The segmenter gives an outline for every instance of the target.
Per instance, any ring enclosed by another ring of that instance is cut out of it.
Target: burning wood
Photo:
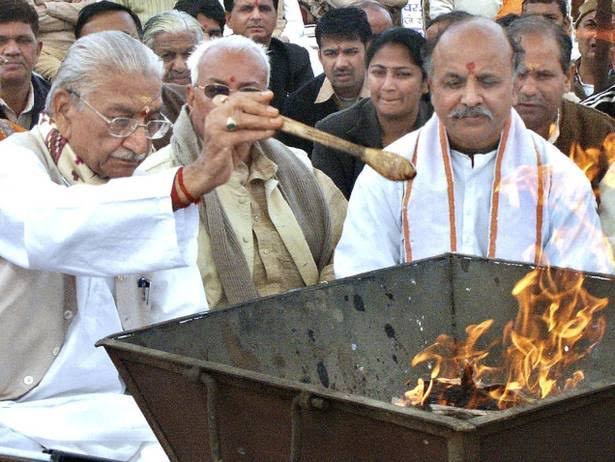
[[[600,313],[608,304],[608,299],[593,297],[583,287],[584,276],[578,273],[538,269],[529,273],[517,283],[512,292],[520,305],[516,319],[505,326],[501,338],[481,347],[483,336],[493,324],[493,319],[466,328],[467,339],[460,341],[446,335],[439,335],[435,343],[416,355],[411,362],[412,367],[426,362],[431,369],[430,380],[419,379],[417,385],[393,403],[403,406],[427,407],[434,404],[472,409],[504,409],[551,395],[574,387],[585,378],[581,370],[571,371],[575,363],[588,354],[602,338],[606,329],[606,318]],[[494,357],[502,358],[496,365]]]

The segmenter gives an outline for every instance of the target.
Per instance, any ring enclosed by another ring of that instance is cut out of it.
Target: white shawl
[[[546,173],[542,153],[529,134],[516,112],[512,111],[503,129],[495,161],[495,170],[491,193],[489,229],[488,257],[515,260],[532,261],[537,264],[541,262],[542,232],[545,192],[548,188],[549,177]],[[457,252],[460,238],[455,221],[455,192],[450,150],[445,128],[435,115],[419,131],[414,149],[413,160],[418,172],[416,178],[405,186],[402,210],[407,210],[402,216],[405,261],[410,261],[448,252]]]

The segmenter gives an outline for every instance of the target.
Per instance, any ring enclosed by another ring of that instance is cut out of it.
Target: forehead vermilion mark
[[[476,71],[475,70],[476,66],[474,62],[470,62],[466,64],[466,67],[469,73],[472,74]]]
[[[235,83],[236,80],[234,76],[232,74],[229,78],[229,82],[231,83]]]
[[[151,111],[152,113],[152,108],[149,106],[155,102],[155,99],[149,96],[147,96],[143,95],[138,97],[141,103],[144,105],[142,110],[138,114],[143,117],[147,116]]]

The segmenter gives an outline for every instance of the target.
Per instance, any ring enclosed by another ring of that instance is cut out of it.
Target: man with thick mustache
[[[27,129],[37,124],[39,113],[43,110],[46,96],[49,90],[49,83],[32,71],[37,62],[42,49],[42,44],[39,40],[39,22],[36,10],[24,0],[0,0],[0,118],[5,118]]]
[[[231,95],[222,106],[212,109],[203,123],[206,140],[191,162],[155,175],[129,177],[152,148],[152,140],[162,136],[171,124],[160,114],[163,65],[151,50],[121,31],[93,33],[76,41],[69,50],[50,91],[45,116],[30,132],[14,134],[0,143],[0,321],[0,460],[4,447],[38,451],[45,447],[117,460],[159,461],[144,449],[161,448],[104,351],[94,347],[95,342],[106,335],[206,309],[207,304],[196,262],[198,221],[197,199],[227,181],[238,163],[246,159],[242,145],[271,137],[282,123],[276,110],[267,106],[272,92]],[[227,130],[228,117],[252,121],[245,129]]]
[[[334,268],[337,278],[449,252],[541,264],[548,264],[590,271],[611,272],[610,250],[602,234],[595,201],[588,181],[572,161],[537,134],[525,128],[521,119],[513,109],[513,75],[520,65],[520,49],[506,35],[500,26],[488,19],[475,17],[451,24],[427,51],[426,66],[435,114],[423,127],[399,139],[386,148],[414,161],[418,174],[412,182],[403,183],[386,180],[369,167],[364,168],[353,189],[342,236],[334,255]]]

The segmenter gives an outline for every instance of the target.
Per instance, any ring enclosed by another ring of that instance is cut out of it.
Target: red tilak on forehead
[[[469,62],[471,63],[467,63],[466,66],[467,70],[472,74],[474,73],[476,67],[474,62]]]
[[[139,113],[139,117],[140,116],[145,118],[151,111],[151,108],[149,106],[145,106],[143,110]]]
[[[235,79],[236,80],[234,76],[232,74],[229,78],[229,82],[231,83],[235,83]]]

